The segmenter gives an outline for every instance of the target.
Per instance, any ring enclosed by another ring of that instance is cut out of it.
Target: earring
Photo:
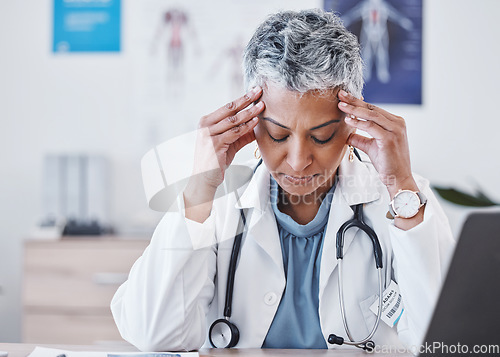
[[[254,156],[257,160],[261,158],[261,154],[258,146],[257,144],[255,145]]]
[[[349,161],[352,162],[354,161],[354,150],[353,146],[349,145]]]

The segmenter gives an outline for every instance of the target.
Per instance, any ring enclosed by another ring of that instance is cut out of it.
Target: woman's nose
[[[287,162],[294,171],[298,173],[302,173],[312,162],[312,153],[307,149],[307,145],[304,143],[299,141],[291,142],[287,155]]]

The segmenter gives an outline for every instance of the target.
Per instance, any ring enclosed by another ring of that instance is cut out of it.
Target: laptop
[[[500,355],[500,212],[471,213],[465,222],[438,301],[419,356]]]

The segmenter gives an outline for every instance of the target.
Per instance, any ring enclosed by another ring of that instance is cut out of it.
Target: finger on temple
[[[227,117],[228,116],[234,115],[247,107],[259,98],[262,93],[262,87],[257,86],[241,97],[235,100],[228,103],[222,107],[221,107],[212,113],[208,115],[209,121],[208,125],[214,124]]]
[[[235,127],[248,122],[258,115],[263,111],[265,106],[263,102],[260,102],[256,105],[251,107],[236,114],[228,116],[222,120],[214,124],[210,127],[210,131],[211,135],[217,135],[221,134],[226,131],[233,129]]]
[[[347,95],[343,94],[343,91],[339,91],[339,95],[340,95],[339,99],[344,102],[345,102],[354,106],[365,108],[370,111],[378,112],[379,113],[385,116],[388,120],[392,120],[395,116],[391,113],[385,110],[370,103],[365,102],[363,97],[359,99],[352,95],[344,91]]]
[[[233,144],[242,137],[249,133],[253,131],[258,122],[258,117],[255,117],[249,120],[222,133],[216,136],[220,141],[227,145],[231,145]]]
[[[350,104],[344,105],[345,102],[340,102],[338,108],[348,115],[345,117],[347,118],[346,123],[349,118],[355,117],[351,123],[356,123],[356,127],[362,128],[361,125],[365,127],[370,124],[357,123],[358,121],[365,122],[370,121],[385,129],[385,130],[392,131],[395,129],[395,123],[387,118],[382,114],[368,109],[363,107],[357,106]]]
[[[349,115],[345,122],[350,126],[360,130],[364,131],[374,138],[377,139],[382,140],[390,131],[380,125],[372,120],[368,120],[352,119]]]

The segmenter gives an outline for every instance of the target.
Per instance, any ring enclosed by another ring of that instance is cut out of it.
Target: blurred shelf
[[[114,341],[122,340],[112,318],[109,306],[112,298],[119,285],[125,281],[133,264],[140,256],[149,243],[148,239],[135,239],[113,236],[82,237],[66,237],[56,241],[26,240],[25,245],[23,300],[24,304],[23,321],[23,343],[34,343],[96,344],[103,340]]]

